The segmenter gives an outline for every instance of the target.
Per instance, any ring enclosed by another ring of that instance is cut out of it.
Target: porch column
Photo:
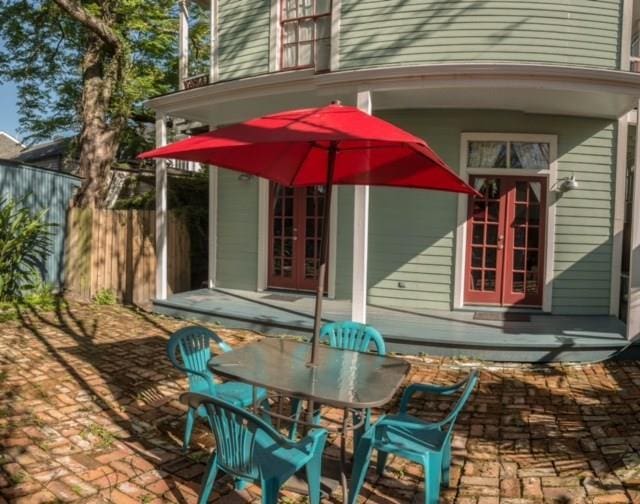
[[[352,287],[352,312],[351,319],[357,322],[366,323],[367,295],[368,247],[369,192],[369,186],[354,186],[354,211],[353,244]],[[368,114],[372,113],[372,103],[370,90],[365,90],[357,93],[357,107]]]
[[[218,194],[218,167],[211,166],[209,169],[209,198],[208,203],[209,211],[208,234],[208,274],[209,272],[208,286],[210,289],[215,287],[216,283],[217,267],[217,236]]]
[[[156,290],[156,299],[163,300],[167,298],[168,287],[167,282],[168,277],[167,272],[168,267],[167,260],[167,187],[168,183],[167,170],[167,164],[165,160],[159,159],[156,162]],[[156,134],[156,146],[158,147],[166,145],[167,136],[166,127],[165,116],[161,114],[157,113],[155,126]]]
[[[209,82],[212,83],[216,81],[218,76],[217,67],[218,64],[217,57],[217,0],[210,0],[210,55]]]
[[[629,281],[628,299],[627,328],[627,340],[635,339],[640,333],[640,214],[640,124],[636,125],[636,135],[635,158],[632,190],[633,190],[631,219],[630,248]],[[638,104],[640,109],[640,101]]]
[[[188,0],[180,0],[178,4],[179,8],[179,58],[178,67],[179,89],[184,89],[184,81],[188,78],[189,74],[188,68],[189,62],[189,40],[188,9]]]

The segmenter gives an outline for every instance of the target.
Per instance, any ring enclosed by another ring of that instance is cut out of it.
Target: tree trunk
[[[81,114],[83,127],[79,139],[79,175],[85,179],[76,199],[76,205],[83,207],[99,207],[103,205],[107,185],[110,178],[111,165],[115,159],[118,146],[119,128],[118,122],[109,123],[108,114],[110,101],[118,72],[108,68],[119,65],[117,56],[109,55],[102,41],[95,36],[88,46],[83,61],[83,93],[81,107]]]

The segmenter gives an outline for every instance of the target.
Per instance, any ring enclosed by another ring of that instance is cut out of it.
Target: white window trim
[[[547,178],[545,249],[545,265],[542,310],[550,313],[552,309],[552,296],[554,272],[556,212],[555,211],[555,188],[557,183],[558,163],[558,139],[555,135],[494,133],[462,133],[460,147],[460,177],[467,182],[470,175],[534,176]],[[468,168],[468,145],[469,141],[516,141],[550,143],[550,169],[538,170],[508,169],[490,169]],[[458,198],[455,262],[453,308],[458,309],[464,308],[464,289],[466,253],[468,202],[468,197],[461,194]]]
[[[270,23],[271,27],[270,31],[269,48],[269,70],[271,73],[280,71],[280,49],[281,45],[280,40],[281,35],[280,32],[280,0],[271,0],[270,13]]]
[[[330,63],[329,70],[332,72],[338,71],[340,67],[340,37],[341,15],[341,6],[342,0],[332,0],[331,10],[332,8],[331,17],[331,36],[330,59]]]
[[[261,292],[268,289],[269,251],[269,190],[270,184],[269,180],[262,178],[258,178],[258,241],[257,290]],[[336,275],[337,245],[338,227],[338,209],[339,189],[336,185],[334,188],[330,211],[330,224],[328,278],[327,294],[330,299],[335,299]]]

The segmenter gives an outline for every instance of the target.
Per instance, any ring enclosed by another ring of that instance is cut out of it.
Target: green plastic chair
[[[201,326],[191,326],[179,330],[172,334],[167,345],[167,355],[173,366],[187,374],[190,392],[211,396],[215,396],[241,407],[247,407],[252,405],[253,399],[252,386],[246,383],[229,381],[222,383],[216,383],[213,375],[208,368],[208,363],[211,357],[211,341],[214,341],[223,352],[228,352],[233,349],[215,333]],[[194,422],[197,417],[207,417],[204,409],[188,408],[183,443],[183,451],[187,451],[190,443]],[[267,398],[267,391],[259,387],[256,391],[256,399],[261,402]]]
[[[330,347],[335,348],[360,352],[374,352],[381,356],[387,355],[384,339],[378,330],[371,326],[351,321],[326,323],[320,330],[320,341],[327,343]],[[291,402],[295,420],[290,431],[290,438],[295,439],[297,432],[297,423],[302,413],[302,401],[295,399]],[[356,446],[360,436],[370,427],[371,412],[368,408],[365,412],[364,424],[354,434]],[[320,420],[320,404],[314,412],[314,423],[319,424]],[[358,416],[354,416],[353,423],[358,423],[364,419]]]
[[[305,467],[309,491],[309,504],[320,504],[320,494],[322,455],[326,441],[327,431],[320,428],[310,431],[308,435],[299,442],[292,442],[263,420],[246,410],[240,408],[217,398],[190,393],[185,393],[180,398],[192,409],[205,409],[216,441],[215,452],[211,455],[204,473],[198,503],[203,504],[208,502],[218,471],[222,470],[236,480],[259,484],[262,490],[262,504],[277,504],[279,489],[286,481],[298,471]]]
[[[423,465],[425,482],[425,504],[438,504],[441,483],[448,486],[451,461],[451,442],[455,423],[475,387],[478,380],[478,372],[474,369],[465,380],[447,387],[425,384],[414,384],[409,386],[403,394],[398,415],[381,417],[362,437],[355,451],[349,504],[356,503],[366,475],[373,449],[378,450],[377,471],[379,475],[383,474],[388,454],[393,453],[401,457]],[[442,395],[450,395],[461,389],[462,391],[458,400],[448,415],[441,421],[432,423],[407,415],[408,403],[415,392],[424,392]]]

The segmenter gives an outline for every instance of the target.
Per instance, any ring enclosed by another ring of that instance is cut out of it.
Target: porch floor
[[[624,323],[611,316],[563,316],[531,313],[528,321],[475,320],[473,311],[435,311],[393,309],[376,306],[368,306],[368,322],[383,334],[390,351],[408,354],[425,354],[476,358],[495,361],[532,362],[567,361],[585,362],[607,358],[626,345]],[[159,313],[183,318],[217,322],[226,327],[251,329],[269,335],[308,335],[312,332],[314,300],[312,296],[274,292],[257,292],[216,289],[202,289],[172,295],[166,300],[154,300],[154,310]],[[324,304],[324,319],[328,321],[349,319],[351,311],[350,300],[326,300]]]

